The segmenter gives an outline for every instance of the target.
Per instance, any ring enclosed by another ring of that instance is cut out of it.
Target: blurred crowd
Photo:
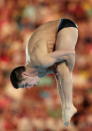
[[[0,131],[83,131],[81,130],[88,131],[92,130],[92,72],[92,0],[0,0]],[[62,107],[55,81],[54,76],[49,76],[43,79],[50,79],[51,82],[46,82],[39,86],[35,86],[34,88],[28,89],[19,89],[17,90],[13,88],[10,82],[9,77],[11,71],[14,67],[25,64],[25,47],[33,31],[38,27],[44,23],[48,21],[55,20],[62,18],[72,18],[78,24],[79,34],[78,42],[76,48],[76,63],[73,74],[74,78],[74,103],[78,110],[72,119],[71,125],[67,129],[62,123],[61,117],[61,113]]]

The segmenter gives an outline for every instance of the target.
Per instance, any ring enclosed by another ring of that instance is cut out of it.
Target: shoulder
[[[52,20],[54,21],[49,21],[45,23],[44,23],[37,28],[36,29],[33,34],[33,36],[39,33],[40,36],[40,32],[42,36],[45,32],[47,33],[49,31],[57,28],[60,22],[60,20]]]
[[[37,28],[35,30],[32,34],[29,40],[29,44],[37,43],[36,42],[36,41],[44,39],[48,37],[48,35],[50,35],[56,33],[57,31],[58,26],[60,22],[60,19],[57,20],[49,21],[41,25]]]

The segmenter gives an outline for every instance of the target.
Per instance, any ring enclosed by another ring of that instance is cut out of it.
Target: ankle
[[[66,105],[65,108],[68,109],[75,108],[76,109],[74,105],[72,104],[68,104],[70,105]]]

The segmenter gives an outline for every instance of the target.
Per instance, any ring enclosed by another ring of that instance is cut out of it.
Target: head
[[[33,70],[29,71],[30,72],[26,71],[26,70],[25,66],[20,66],[14,69],[13,70],[10,75],[10,79],[12,84],[14,88],[18,89],[19,88],[24,88],[31,87],[35,85],[37,85],[38,81],[39,81],[39,77],[35,74]]]

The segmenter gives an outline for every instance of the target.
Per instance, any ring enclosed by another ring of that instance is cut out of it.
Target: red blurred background
[[[0,131],[83,131],[81,130],[88,131],[92,130],[92,72],[92,0],[0,0]],[[59,98],[55,80],[53,76],[44,77],[41,81],[40,85],[30,89],[19,89],[17,90],[13,88],[10,82],[9,77],[11,71],[14,67],[25,64],[25,47],[33,31],[42,24],[50,20],[54,20],[65,17],[74,19],[78,25],[79,31],[79,35],[78,42],[76,48],[76,64],[74,70],[73,76],[74,80],[74,103],[78,110],[72,119],[71,125],[67,128],[62,124],[61,115],[62,106]]]

